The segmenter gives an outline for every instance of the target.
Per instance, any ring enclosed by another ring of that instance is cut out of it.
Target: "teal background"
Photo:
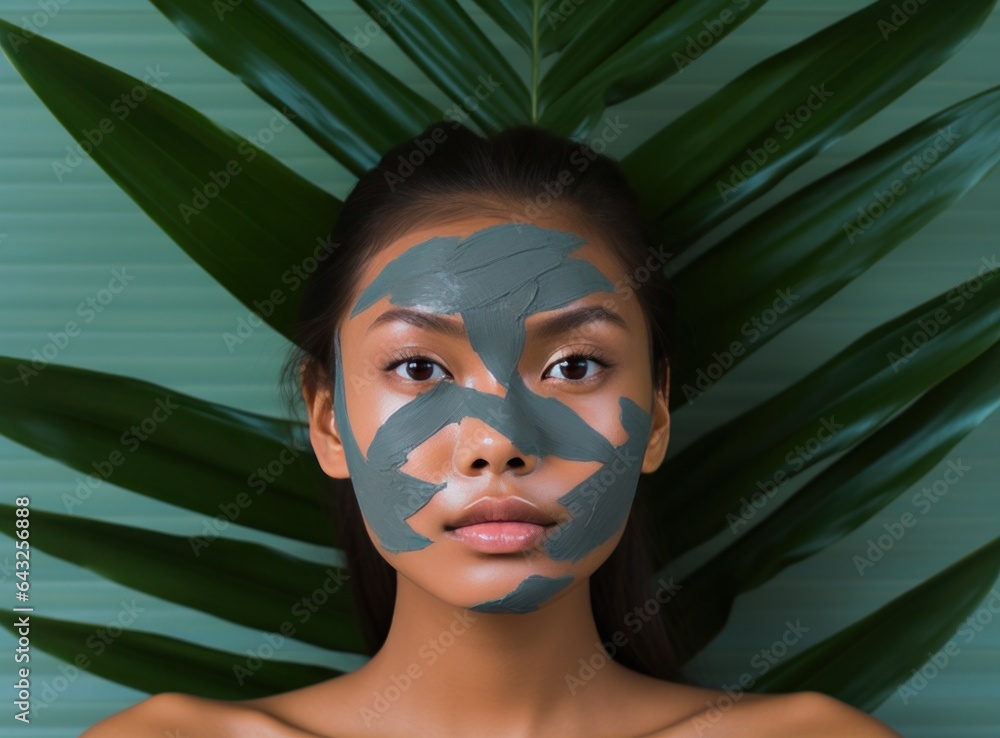
[[[214,401],[269,414],[283,413],[275,381],[288,344],[265,326],[230,353],[222,339],[248,311],[201,270],[152,223],[89,158],[58,181],[51,164],[63,160],[73,140],[6,61],[0,71],[0,354],[28,357],[73,319],[82,327],[55,362],[133,376]],[[997,455],[1000,421],[997,414],[948,454],[972,469],[924,516],[909,501],[913,493],[939,479],[948,466],[944,460],[910,491],[843,540],[738,600],[730,625],[695,664],[694,676],[713,686],[734,682],[753,667],[753,654],[782,636],[787,619],[810,628],[790,653],[809,647],[989,541],[1000,529]],[[675,414],[671,455],[696,436],[741,412],[809,371],[868,329],[974,275],[982,260],[998,254],[1000,177],[995,173],[966,198],[812,314],[723,378],[701,401]],[[67,0],[38,28],[42,34],[140,78],[149,65],[166,73],[161,88],[245,136],[256,136],[269,125],[276,112],[203,54],[149,4],[135,0]],[[619,159],[666,123],[746,68],[867,4],[850,0],[807,2],[773,0],[718,47],[668,82],[610,111],[628,128],[607,150]],[[263,634],[126,589],[36,550],[32,563],[32,599],[39,615],[103,624],[116,620],[124,600],[144,609],[134,627],[241,652],[260,646]],[[1000,622],[990,622],[969,642],[959,638],[960,653],[906,705],[896,693],[874,713],[906,736],[984,737],[1000,735]],[[945,106],[1000,83],[1000,11],[995,11],[977,37],[939,70],[782,183],[734,224]],[[58,694],[27,729],[11,718],[10,691],[3,689],[0,736],[76,736],[85,726],[146,696],[86,673],[60,680],[59,662],[35,649],[31,663],[36,698],[48,686]],[[35,508],[66,512],[59,498],[75,488],[79,474],[0,436],[0,500],[29,495]],[[201,517],[105,483],[75,513],[105,520],[189,535],[201,532]],[[348,193],[354,178],[290,125],[262,147],[340,198]],[[364,51],[444,110],[452,104],[398,51],[383,31]],[[862,578],[851,559],[909,509],[919,522]],[[115,268],[136,276],[129,286],[87,324],[76,311],[79,304],[106,286]],[[308,3],[349,38],[368,17],[346,0]],[[12,541],[0,540],[0,607],[13,603]],[[231,527],[229,535],[273,543],[302,556],[335,557],[334,553]],[[0,16],[17,24],[41,10],[42,2],[2,0]],[[516,63],[523,55],[475,6],[461,2]],[[6,632],[0,634],[1,683],[10,685],[13,641]],[[304,644],[288,643],[279,658],[316,662],[321,652]],[[676,564],[680,572],[728,541],[728,532]],[[788,495],[830,461],[782,489]],[[347,655],[332,665],[350,668],[361,660]]]

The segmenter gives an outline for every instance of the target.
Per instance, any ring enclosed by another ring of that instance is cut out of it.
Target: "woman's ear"
[[[670,430],[669,396],[670,388],[670,371],[669,362],[664,359],[663,383],[655,387],[652,411],[652,422],[650,436],[642,466],[642,473],[652,473],[660,467],[665,456],[669,440]]]
[[[340,435],[336,427],[336,422],[332,404],[332,393],[327,389],[315,390],[311,383],[305,380],[303,368],[301,385],[308,416],[310,440],[319,463],[324,472],[332,478],[345,479],[350,477],[348,470],[344,448]]]

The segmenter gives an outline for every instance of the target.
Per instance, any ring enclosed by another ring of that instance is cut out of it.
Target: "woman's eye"
[[[425,357],[413,357],[400,362],[392,369],[396,374],[402,378],[420,382],[425,382],[434,379],[442,379],[445,375],[439,364]],[[434,371],[436,367],[441,373],[439,376],[434,377]]]
[[[597,373],[596,371],[588,375],[588,364],[598,367],[603,367],[602,363],[593,358],[581,355],[574,355],[563,359],[553,365],[550,371],[559,370],[562,376],[558,376],[555,378],[573,381],[580,381],[592,378]],[[545,376],[548,376],[548,371]]]
[[[548,377],[551,372],[558,371],[554,378],[564,381],[581,382],[593,379],[611,365],[594,356],[579,354],[566,357],[550,366],[542,378]],[[386,368],[402,379],[421,383],[434,381],[451,377],[440,364],[425,356],[412,356],[399,359]]]

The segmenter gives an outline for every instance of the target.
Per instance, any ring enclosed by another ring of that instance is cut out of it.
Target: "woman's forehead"
[[[559,219],[534,222],[521,222],[492,217],[472,217],[446,225],[431,225],[411,230],[372,256],[359,283],[347,318],[351,319],[391,293],[393,304],[421,302],[431,312],[453,312],[494,301],[501,309],[503,298],[522,302],[534,292],[536,305],[566,303],[596,291],[613,291],[618,262],[604,244],[591,236],[588,230]]]

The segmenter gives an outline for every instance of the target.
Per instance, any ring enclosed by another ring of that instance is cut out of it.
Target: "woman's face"
[[[528,613],[585,580],[612,552],[622,534],[640,473],[656,470],[664,456],[670,427],[665,394],[654,392],[643,313],[610,249],[564,218],[553,216],[529,224],[488,217],[471,217],[452,224],[413,230],[374,256],[358,286],[353,306],[335,333],[336,370],[332,419],[327,405],[310,410],[313,443],[325,472],[334,477],[351,477],[371,540],[393,568],[425,591],[450,604],[485,612]]]

